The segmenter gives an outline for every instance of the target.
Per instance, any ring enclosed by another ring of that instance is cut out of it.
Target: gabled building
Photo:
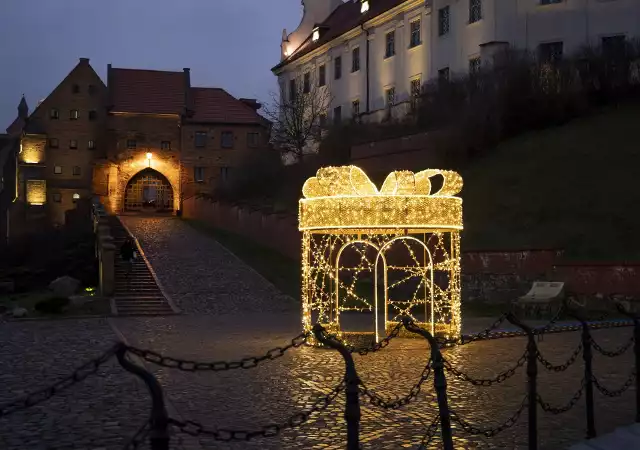
[[[192,87],[189,68],[179,72],[127,69],[108,67],[106,86],[85,58],[81,58],[78,64],[69,74],[30,115],[24,98],[20,104],[18,116],[6,131],[16,140],[18,147],[17,199],[10,207],[11,222],[25,223],[25,231],[48,223],[64,224],[66,211],[74,209],[78,201],[98,195],[114,213],[130,210],[177,212],[182,200],[199,192],[210,191],[230,177],[234,168],[258,151],[265,151],[268,145],[268,123],[258,112],[260,105],[254,100],[235,98],[222,89]]]
[[[380,121],[389,117],[401,117],[409,111],[423,84],[430,80],[473,72],[493,61],[493,56],[507,48],[529,49],[543,59],[556,59],[573,52],[585,45],[611,47],[640,35],[640,0],[345,0],[303,0],[304,13],[300,26],[290,34],[284,31],[281,44],[281,61],[271,70],[278,78],[281,93],[285,98],[296,92],[299,85],[310,81],[320,88],[329,90],[333,100],[327,114],[335,121],[358,116],[371,121]]]

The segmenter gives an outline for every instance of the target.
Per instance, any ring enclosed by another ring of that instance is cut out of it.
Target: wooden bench
[[[561,306],[564,295],[564,282],[546,282],[538,281],[533,283],[532,287],[527,294],[521,297],[515,302],[517,307],[525,317],[541,317],[544,313],[555,314]]]

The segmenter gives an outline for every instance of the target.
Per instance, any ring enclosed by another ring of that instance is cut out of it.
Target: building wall
[[[539,0],[482,0],[482,19],[469,25],[469,0],[439,0],[421,1],[409,0],[400,6],[366,23],[365,28],[369,29],[370,55],[370,120],[378,121],[386,117],[385,89],[395,86],[397,107],[393,115],[399,117],[407,113],[411,79],[418,78],[423,83],[438,76],[438,71],[447,67],[451,73],[468,73],[470,60],[480,56],[485,64],[498,43],[505,42],[514,48],[536,50],[540,44],[562,41],[565,54],[570,54],[586,44],[599,45],[604,37],[621,34],[631,38],[640,36],[640,3],[636,0],[564,0],[557,4],[541,5]],[[333,100],[329,113],[337,106],[342,106],[342,118],[351,117],[351,102],[359,97],[361,113],[366,111],[366,33],[359,29],[355,29],[319,49],[302,57],[276,72],[280,84],[288,92],[289,80],[296,78],[301,82],[303,74],[309,70],[316,75],[318,66],[325,62],[327,69],[327,81]],[[410,22],[421,19],[421,45],[409,49]],[[439,9],[450,7],[450,31],[441,37],[438,30]],[[385,33],[395,30],[395,56],[385,59]],[[354,74],[350,73],[352,47],[360,45],[361,70]],[[333,80],[335,57],[342,55],[342,80]]]

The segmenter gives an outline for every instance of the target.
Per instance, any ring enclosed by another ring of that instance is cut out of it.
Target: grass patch
[[[201,221],[189,219],[182,219],[188,224],[194,228],[212,237],[272,283],[282,292],[296,299],[300,299],[300,267],[299,263],[284,256],[276,251],[258,244],[243,236],[213,227]]]

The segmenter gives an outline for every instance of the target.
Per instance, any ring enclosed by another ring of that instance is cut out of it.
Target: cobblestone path
[[[125,222],[139,240],[166,290],[186,314],[178,316],[149,318],[117,318],[109,320],[130,344],[182,358],[206,361],[227,360],[263,354],[271,348],[285,344],[300,331],[299,307],[212,240],[175,218],[158,219],[127,217]],[[267,424],[283,422],[294,413],[309,407],[317,397],[326,394],[341,378],[345,367],[335,351],[303,347],[292,350],[276,361],[266,361],[255,369],[212,373],[190,373],[150,366],[166,389],[170,413],[178,418],[199,421],[208,428],[223,427],[252,430]],[[146,416],[149,402],[145,389],[113,363],[81,386],[31,411],[0,419],[0,448],[14,450],[26,448],[118,449]],[[4,401],[60,375],[107,347],[115,339],[105,320],[0,324],[0,401]],[[380,410],[362,401],[361,439],[364,449],[416,449],[436,411],[431,378],[424,386],[416,402],[395,411]],[[236,444],[218,443],[204,437],[186,439],[179,435],[172,437],[172,448],[197,449],[344,449],[343,395],[326,412],[314,416],[298,430],[287,430],[277,437]],[[385,396],[405,395],[421,375],[427,355],[424,341],[398,338],[381,352],[365,356],[355,356],[360,376],[369,388]],[[525,369],[520,367],[514,376],[498,386],[476,387],[448,376],[450,406],[471,423],[482,427],[503,423],[519,406],[525,394]],[[524,338],[478,342],[446,350],[445,355],[454,366],[476,378],[490,378],[514,365],[525,349]],[[584,409],[582,400],[568,413],[554,417],[539,411],[540,449],[564,448],[584,437]],[[581,358],[564,373],[548,373],[540,366],[540,394],[556,407],[566,404],[581,385]],[[598,432],[604,433],[634,421],[634,393],[632,388],[617,399],[605,399],[596,391],[596,416]],[[455,428],[456,448],[526,448],[526,410],[516,425],[493,438],[469,437]],[[594,362],[596,374],[608,388],[617,388],[624,382],[632,366],[631,351],[611,361],[597,356]],[[539,344],[542,353],[555,365],[565,361],[579,343],[579,332],[546,336]],[[616,347],[631,337],[631,328],[593,332],[598,343],[609,348]]]

